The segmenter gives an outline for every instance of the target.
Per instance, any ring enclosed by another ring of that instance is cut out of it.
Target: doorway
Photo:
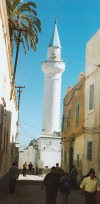
[[[74,146],[74,139],[70,139],[69,144],[69,172],[71,172],[71,169],[73,164],[73,160]]]

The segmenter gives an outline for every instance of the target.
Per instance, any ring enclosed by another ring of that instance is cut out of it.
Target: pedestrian
[[[86,204],[96,204],[97,191],[98,185],[98,180],[95,175],[95,171],[93,168],[90,172],[88,177],[84,178],[80,186],[81,192],[84,190],[86,202]]]
[[[90,175],[91,171],[95,171],[94,168],[90,168],[90,169],[86,175],[82,177],[84,178],[88,177]]]
[[[71,184],[72,188],[77,188],[78,187],[77,184],[77,175],[78,173],[76,168],[75,165],[72,165],[72,168],[70,174]]]
[[[24,176],[26,176],[27,167],[27,163],[25,162],[23,165],[23,171],[22,169],[23,175]]]
[[[60,181],[60,177],[64,174],[64,169],[63,171],[62,167],[59,166],[59,163],[56,163],[56,173],[58,176]]]
[[[39,170],[37,166],[36,168],[36,175],[40,174],[39,173]]]
[[[60,188],[60,192],[62,196],[63,200],[63,204],[67,204],[68,198],[68,196],[70,192],[70,181],[68,173],[64,173],[62,177],[61,175],[59,187]]]
[[[56,204],[56,200],[57,194],[59,183],[59,178],[57,174],[56,173],[56,167],[53,166],[51,169],[51,172],[46,175],[44,179],[43,183],[45,187],[46,193],[46,204]]]
[[[97,203],[95,204],[100,204],[100,174],[99,172],[98,181],[97,194]]]
[[[13,163],[13,164],[9,171],[9,178],[10,188],[10,192],[13,193],[15,192],[16,182],[18,178],[19,174],[18,169],[15,163]]]
[[[31,176],[32,172],[33,165],[31,161],[28,165],[29,173]]]

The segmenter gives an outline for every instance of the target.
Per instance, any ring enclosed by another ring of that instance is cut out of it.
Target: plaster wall
[[[88,42],[86,46],[86,73],[87,75],[95,71],[97,67],[98,64],[100,64],[100,54],[99,56],[100,50],[100,43],[97,42],[100,42],[100,28]]]
[[[51,167],[56,165],[56,163],[59,163],[59,166],[61,166],[61,143],[60,145],[61,141],[61,138],[57,137],[59,138],[56,137],[56,139],[53,135],[53,137],[47,136],[49,137],[40,137],[37,142],[39,151],[39,154],[37,158],[38,158],[37,163],[38,161],[38,167],[43,168],[51,168]],[[40,165],[42,166],[39,166]]]
[[[2,110],[0,113],[0,132],[1,130],[0,138],[0,176],[2,176],[7,173],[13,161],[14,157],[13,144],[15,141],[17,130],[16,124],[17,120],[17,106],[14,87],[12,87],[12,73],[11,56],[10,37],[9,35],[8,22],[6,7],[6,5],[5,1],[1,0],[0,3],[0,105]],[[13,88],[13,94],[11,99],[11,91]],[[2,132],[1,129],[1,127],[2,128]]]
[[[19,164],[18,165],[19,169],[22,169],[23,167],[23,165],[26,161],[27,163],[28,165],[31,161],[33,165],[33,167],[36,167],[36,160],[37,154],[36,153],[36,149],[33,148],[33,146],[29,146],[28,148],[24,150],[19,152]]]
[[[100,172],[100,65],[99,67],[100,63],[100,30],[98,30],[95,34],[90,40],[87,44],[87,54],[86,61],[87,59],[86,68],[86,74],[85,93],[85,153],[86,151],[86,146],[88,141],[92,141],[92,160],[88,161],[86,157],[84,161],[84,172],[86,172],[88,168],[94,167],[97,173]],[[89,93],[90,85],[93,84],[94,84],[94,105],[92,110],[89,110]],[[89,61],[90,63],[87,62]]]

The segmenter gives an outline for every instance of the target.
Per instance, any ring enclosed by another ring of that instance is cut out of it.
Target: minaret
[[[46,134],[47,135],[53,135],[55,131],[56,132],[59,132],[60,130],[59,124],[60,122],[60,107],[61,89],[61,76],[65,69],[65,63],[62,61],[61,56],[61,47],[58,33],[56,21],[55,20],[54,29],[51,40],[48,47],[47,60],[43,62],[42,63],[42,70],[44,73],[44,100],[43,119],[43,124],[42,133]]]

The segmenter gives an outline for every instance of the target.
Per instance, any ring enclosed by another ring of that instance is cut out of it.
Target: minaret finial
[[[55,17],[55,20],[54,22],[56,25],[57,21],[57,17]]]
[[[61,48],[59,37],[57,27],[57,18],[55,18],[54,24],[54,28],[53,32],[52,37],[51,39],[48,47],[52,47],[50,46],[54,47]]]

